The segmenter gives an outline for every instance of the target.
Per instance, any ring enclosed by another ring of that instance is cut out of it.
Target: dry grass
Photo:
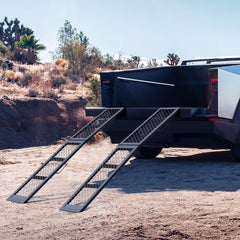
[[[69,62],[67,60],[63,59],[58,59],[55,61],[55,65],[60,67],[67,68],[69,64]]]
[[[81,82],[80,76],[73,75],[68,69],[68,62],[63,59],[59,59],[54,63],[40,64],[30,65],[15,63],[12,70],[3,71],[0,67],[0,97],[5,96],[10,98],[17,97],[39,97],[56,99],[60,97],[69,96],[69,95],[81,97],[87,97],[87,95],[84,83]]]

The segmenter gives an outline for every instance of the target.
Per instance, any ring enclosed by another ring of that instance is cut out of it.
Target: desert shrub
[[[66,78],[65,80],[62,76],[54,77],[52,75],[52,86],[53,88],[57,88],[62,85],[65,84],[66,84]]]
[[[20,66],[18,69],[19,72],[25,73],[26,69],[25,67]]]
[[[66,85],[66,89],[71,90],[76,90],[77,88],[77,84],[75,83],[70,82],[70,83]]]
[[[61,74],[60,70],[59,69],[55,67],[56,68],[54,68],[48,73],[51,75],[57,75]]]
[[[27,74],[24,74],[20,84],[21,84],[22,87],[25,87],[29,86],[29,85],[32,80],[32,75],[29,73],[25,73]]]
[[[31,85],[33,87],[38,87],[41,82],[42,75],[38,72],[37,71],[33,72],[27,72],[25,73],[23,78],[25,79],[23,81],[26,83],[25,86]]]
[[[60,58],[62,59],[58,59],[55,61],[55,65],[58,66],[63,67],[64,68],[68,66],[69,62],[67,60]]]
[[[18,84],[23,78],[23,74],[20,72],[15,72],[15,79]]]
[[[56,93],[56,92],[51,89],[47,91],[44,91],[43,95],[41,95],[45,98],[48,98],[56,100],[58,99],[58,97]]]
[[[10,70],[7,70],[5,74],[6,76],[8,81],[15,81],[17,77],[16,76],[15,72]]]
[[[28,51],[24,49],[20,48],[16,48],[14,51],[14,59],[19,62],[23,64],[27,63],[28,64],[33,64],[37,62],[37,57],[36,53],[32,51]]]
[[[36,97],[40,94],[39,93],[36,89],[30,88],[28,91],[27,96],[32,97]]]
[[[59,92],[59,93],[63,94],[64,92],[64,86],[62,85],[58,88]]]
[[[28,64],[33,64],[37,62],[37,57],[36,53],[32,51],[28,51],[26,56],[26,60]]]
[[[2,62],[1,67],[5,72],[8,68],[8,64],[6,62]]]
[[[17,48],[14,50],[14,59],[19,62],[25,64],[23,63],[27,63],[27,51],[25,49]]]
[[[7,70],[5,73],[5,75],[7,79],[8,82],[13,82],[14,84],[14,82],[18,84],[18,85],[22,85],[19,83],[21,82],[23,78],[23,74],[19,72],[15,72],[10,70]]]
[[[0,42],[0,54],[4,55],[3,56],[7,53],[8,49],[1,40]]]
[[[91,99],[89,103],[87,104],[90,106],[100,106],[101,104],[101,86],[100,79],[97,77],[95,76],[90,78],[88,83],[87,84],[88,94],[89,94]]]
[[[66,72],[65,71],[64,76],[70,78],[71,81],[74,82],[79,82],[80,79],[78,75],[76,74],[71,73],[73,72]]]

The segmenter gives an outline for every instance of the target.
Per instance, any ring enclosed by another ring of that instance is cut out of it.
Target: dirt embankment
[[[9,148],[17,148],[33,146],[53,144],[62,138],[73,135],[74,132],[85,124],[87,120],[84,114],[84,109],[86,105],[86,100],[82,98],[69,98],[61,99],[57,101],[49,99],[33,99],[29,98],[15,99],[11,99],[7,97],[2,97],[0,100],[0,149]]]

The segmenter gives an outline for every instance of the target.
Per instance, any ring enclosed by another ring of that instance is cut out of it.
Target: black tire
[[[240,161],[240,144],[236,144],[232,146],[231,151],[234,158],[238,161]]]
[[[139,147],[137,151],[132,155],[135,157],[141,159],[148,159],[155,158],[162,150],[162,148],[158,147],[160,148],[152,147]]]

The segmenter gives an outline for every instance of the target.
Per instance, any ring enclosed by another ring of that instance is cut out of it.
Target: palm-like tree
[[[25,49],[27,49],[28,52],[33,52],[37,53],[40,50],[44,50],[47,48],[44,45],[40,44],[38,44],[39,40],[35,39],[34,35],[32,34],[28,36],[26,34],[21,36],[20,37],[20,41],[18,42],[16,42],[17,47]]]
[[[36,39],[35,38],[33,34],[29,35],[25,35],[27,34],[20,36],[20,41],[16,42],[16,47],[23,49],[26,51],[26,59],[27,63],[32,64],[36,62],[37,61],[37,57],[38,51],[46,49],[47,48],[43,45],[38,43],[40,41]]]
[[[169,53],[167,57],[167,58],[168,59],[163,61],[169,65],[178,65],[179,61],[180,61],[180,57],[176,54],[172,53]]]

